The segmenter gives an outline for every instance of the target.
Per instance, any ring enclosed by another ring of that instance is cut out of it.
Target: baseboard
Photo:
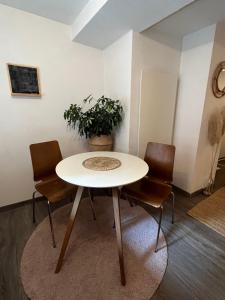
[[[202,188],[190,194],[190,197],[193,197],[203,193],[204,189]]]
[[[3,212],[18,208],[32,203],[32,199],[28,199],[30,200],[27,200],[15,203],[0,207],[0,213]],[[178,187],[174,185],[173,186],[174,190],[177,191],[183,195],[189,198],[191,198],[198,195],[202,193],[203,189],[200,189],[196,191],[193,193],[189,193]],[[37,201],[43,201],[45,198],[41,196],[34,199]],[[102,194],[101,192],[100,194]]]
[[[174,190],[176,190],[182,194],[183,195],[189,198],[195,197],[196,196],[202,193],[204,189],[202,188],[192,193],[188,193],[188,192],[174,185],[173,186]]]
[[[31,204],[32,200],[33,199],[28,199],[30,200],[27,200],[11,204],[0,207],[0,212],[4,212],[14,209],[30,204]],[[41,197],[37,197],[36,196],[35,201],[43,201],[44,199],[44,197],[40,196]]]
[[[3,212],[18,208],[23,206],[28,205],[32,203],[32,199],[28,199],[28,200],[23,201],[7,205],[0,207],[0,213]],[[35,201],[41,201],[45,200],[45,197],[41,196],[37,197],[35,197]],[[83,194],[85,196],[87,196],[88,195],[86,189]]]

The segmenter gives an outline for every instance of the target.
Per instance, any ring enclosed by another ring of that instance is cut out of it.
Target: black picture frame
[[[24,96],[39,97],[41,96],[39,75],[39,71],[37,67],[21,65],[14,64],[8,63],[7,65],[9,77],[11,93],[12,96]]]

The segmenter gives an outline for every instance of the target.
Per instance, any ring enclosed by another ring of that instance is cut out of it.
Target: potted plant
[[[96,100],[90,95],[83,100],[83,105],[73,104],[70,105],[69,109],[65,110],[64,115],[64,119],[67,120],[67,125],[75,129],[76,127],[80,136],[84,136],[89,139],[89,146],[91,151],[108,151],[112,150],[113,143],[112,134],[114,130],[118,127],[122,120],[123,112],[123,108],[119,100],[114,100],[107,98],[103,96]],[[85,109],[86,104],[91,105],[94,100],[95,104],[89,108]]]

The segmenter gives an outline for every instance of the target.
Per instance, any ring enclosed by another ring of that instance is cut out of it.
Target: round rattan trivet
[[[112,170],[118,168],[121,164],[120,160],[114,158],[108,157],[94,157],[87,159],[82,163],[85,168],[97,171],[105,171]]]

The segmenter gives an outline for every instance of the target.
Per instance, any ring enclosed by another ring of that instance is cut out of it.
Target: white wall
[[[106,95],[113,98],[119,98],[123,103],[125,110],[125,119],[120,130],[117,134],[116,146],[116,150],[121,151],[130,152],[134,154],[138,154],[139,137],[144,133],[139,130],[141,94],[141,83],[142,71],[151,69],[157,72],[163,72],[171,74],[174,77],[178,76],[180,59],[180,43],[171,37],[167,37],[153,31],[149,32],[148,31],[143,34],[129,32],[110,46],[104,50],[104,90]],[[158,140],[165,143],[171,141],[173,126],[176,97],[175,92],[171,98],[164,99],[164,112],[168,110],[167,119],[160,117],[159,110],[155,111],[158,115],[157,124],[155,123],[156,117],[154,120],[148,117],[149,126],[157,126],[157,132],[160,136]],[[153,108],[159,107],[156,99],[152,99]],[[148,138],[154,140],[155,134]],[[176,88],[176,78],[174,81],[174,88]],[[168,122],[171,126],[166,126]],[[168,129],[165,132],[165,127]],[[149,114],[154,112],[150,111]]]
[[[131,79],[132,57],[132,51],[133,33],[134,32],[130,31],[103,51],[104,57],[104,89],[105,95],[114,99],[119,99],[122,103],[125,113],[123,122],[120,128],[116,133],[115,148],[116,151],[129,152],[129,141],[130,119],[130,109],[131,87]]]
[[[172,144],[174,119],[176,100],[177,88],[178,74],[174,74],[170,72],[152,69],[144,69],[142,73],[141,86],[140,118],[139,125],[139,156],[143,158],[145,154],[146,150],[146,146],[149,141],[168,144]]]
[[[180,60],[180,41],[175,39],[171,36],[167,36],[151,29],[142,34],[136,33],[134,36],[133,49],[132,80],[131,113],[130,145],[130,151],[131,153],[143,155],[144,149],[146,146],[141,142],[140,148],[137,142],[141,139],[143,135],[148,136],[149,141],[151,140],[155,140],[155,133],[150,130],[149,133],[143,132],[143,125],[139,129],[140,124],[140,113],[142,109],[140,106],[141,100],[141,84],[142,72],[154,72],[158,74],[167,73],[172,74],[172,76],[178,77]],[[174,118],[174,113],[176,99],[175,95],[169,98],[163,99],[164,103],[164,113],[168,109],[167,119],[160,118],[162,115],[159,110],[159,106],[156,99],[152,94],[151,107],[146,96],[142,107],[148,107],[149,111],[147,123],[149,128],[157,127],[158,142],[168,142],[171,138],[173,126],[169,126],[165,132],[165,124],[173,124]],[[151,119],[154,110],[155,118]],[[160,80],[158,77],[158,86],[160,86]],[[174,85],[176,85],[176,81],[175,79]],[[171,108],[173,108],[173,112],[171,112]],[[162,90],[165,87],[161,86]],[[146,120],[141,120],[145,123]]]
[[[198,147],[193,184],[193,190],[197,190],[203,188],[207,185],[212,161],[211,159],[212,155],[212,148],[208,141],[207,133],[208,131],[208,121],[212,113],[216,110],[220,111],[225,105],[225,97],[218,99],[213,95],[212,90],[212,82],[213,74],[217,66],[220,62],[225,61],[225,23],[218,23],[216,29],[214,43],[209,74],[203,113],[199,140]],[[223,147],[221,150],[223,151]],[[216,163],[215,166],[216,169]],[[214,171],[215,174],[215,168]]]
[[[80,103],[83,98],[92,93],[96,96],[101,96],[103,92],[103,56],[101,51],[71,42],[71,33],[69,27],[53,21],[4,6],[0,5],[0,100],[1,104],[0,115],[0,206],[30,199],[33,189],[32,169],[29,152],[29,144],[58,138],[64,157],[85,150],[85,143],[74,133],[67,129],[66,124],[63,118],[63,113],[70,103]],[[7,62],[40,67],[40,81],[43,94],[42,98],[38,99],[19,97],[11,97],[6,64]]]
[[[176,113],[174,139],[174,143],[176,147],[176,152],[174,172],[174,184],[184,190],[190,193],[194,192],[196,189],[196,180],[195,171],[197,160],[197,155],[200,132],[202,121],[204,104],[205,102],[208,79],[211,61],[216,26],[214,25],[191,34],[184,37],[183,42],[180,71],[180,79],[178,99]],[[210,159],[207,155],[204,159],[205,162]]]
[[[103,51],[80,45],[71,41],[71,32],[69,27],[56,22],[4,6],[0,5],[0,99],[1,103],[0,118],[0,206],[30,199],[33,188],[32,169],[29,151],[29,144],[54,139],[59,140],[64,157],[86,150],[85,141],[80,139],[76,133],[68,129],[63,118],[63,113],[70,103],[81,103],[82,99],[91,93],[97,97],[103,94],[114,99],[121,99],[125,112],[124,119],[120,129],[116,132],[115,150],[137,154],[139,150],[138,140],[143,133],[139,129],[140,120],[141,86],[141,73],[150,70],[157,73],[170,73],[176,76],[180,70],[180,84],[174,136],[174,143],[177,149],[176,154],[174,184],[191,193],[205,184],[209,166],[204,162],[209,160],[210,151],[206,139],[206,125],[209,114],[215,106],[223,106],[225,100],[216,100],[212,98],[211,87],[211,77],[216,64],[224,58],[225,48],[224,43],[225,30],[223,25],[217,26],[216,37],[216,42],[213,49],[215,26],[211,26],[200,31],[189,35],[184,38],[180,68],[180,42],[175,39],[153,30],[141,34],[129,32]],[[40,68],[40,82],[43,95],[40,99],[26,97],[11,97],[6,62],[36,66]],[[167,142],[171,137],[173,126],[165,132],[165,119],[159,116],[158,121],[149,118],[148,126],[157,126],[157,137],[161,136],[159,142]],[[175,103],[175,95],[170,100],[166,99],[165,106],[171,110],[166,122],[173,124],[173,114]],[[153,103],[150,107],[146,100],[147,107],[159,108],[158,103]],[[155,132],[147,138],[155,139]],[[212,53],[213,57],[212,64],[210,69]],[[157,84],[160,88],[160,78]]]

